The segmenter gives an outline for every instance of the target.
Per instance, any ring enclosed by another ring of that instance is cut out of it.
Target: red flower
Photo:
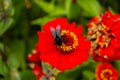
[[[44,74],[40,65],[39,64],[35,64],[33,69],[33,73],[37,76],[37,80],[41,80],[41,79],[44,75]]]
[[[97,65],[96,70],[96,80],[118,80],[118,71],[110,64],[106,63],[102,63],[102,64]]]
[[[91,49],[93,57],[94,60],[99,61],[104,61],[119,60],[120,58],[120,26],[119,28],[120,22],[120,15],[116,14],[114,15],[110,12],[109,11],[107,12],[103,15],[93,18],[88,25],[89,29],[88,27],[88,34],[87,38],[91,41]]]
[[[58,69],[63,71],[64,70],[71,69],[77,65],[81,64],[83,61],[87,61],[88,59],[89,54],[88,53],[90,47],[90,43],[86,40],[84,39],[86,38],[81,35],[82,33],[82,27],[80,26],[79,25],[76,29],[76,24],[75,22],[71,24],[69,24],[65,18],[57,18],[57,19],[50,21],[43,26],[43,30],[42,32],[38,32],[39,38],[38,47],[39,45],[39,51],[41,51],[42,52],[40,56],[41,60],[45,61],[43,62],[48,62],[50,64],[54,67]]]
[[[37,80],[40,80],[44,75],[43,70],[42,72],[41,60],[39,59],[40,53],[38,50],[38,49],[37,45],[34,50],[33,50],[31,54],[28,55],[27,60],[31,63],[29,64],[32,69],[33,69],[32,72],[37,76]]]

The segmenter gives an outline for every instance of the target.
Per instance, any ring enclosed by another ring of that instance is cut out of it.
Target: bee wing
[[[56,33],[61,39],[61,28],[59,24],[56,28]]]
[[[53,37],[55,38],[56,34],[56,30],[52,27],[50,27],[50,31],[51,31]]]

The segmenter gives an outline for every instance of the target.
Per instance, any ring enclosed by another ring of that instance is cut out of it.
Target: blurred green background
[[[112,11],[114,13],[120,13],[120,0],[0,0],[0,80],[36,80],[36,79],[35,75],[33,75],[31,70],[28,66],[28,63],[26,59],[27,55],[31,52],[38,40],[37,33],[38,30],[41,30],[42,25],[44,24],[51,19],[53,19],[57,17],[64,17],[68,19],[70,23],[74,21],[76,21],[78,25],[83,23],[84,33],[82,34],[86,35],[87,31],[87,27],[86,26],[89,20],[93,17],[103,13],[108,10]],[[95,80],[95,68],[97,63],[92,60],[90,57],[89,61],[84,63],[80,66],[78,66],[72,70],[63,72],[63,73],[58,75],[56,79],[57,80]],[[113,63],[116,69],[120,72],[120,61],[117,61]]]

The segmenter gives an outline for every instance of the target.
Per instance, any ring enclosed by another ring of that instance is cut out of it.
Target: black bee
[[[52,27],[50,27],[50,30],[54,39],[54,43],[58,46],[61,46],[62,44],[61,29],[59,24],[56,28],[56,29]]]

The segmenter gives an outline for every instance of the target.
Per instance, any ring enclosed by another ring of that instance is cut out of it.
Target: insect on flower
[[[69,70],[73,68],[78,65],[79,65],[83,62],[88,60],[88,58],[89,54],[88,54],[90,46],[90,42],[86,40],[84,36],[80,35],[82,34],[82,27],[80,26],[76,27],[76,23],[74,22],[71,24],[69,24],[67,20],[64,18],[57,18],[54,20],[52,20],[48,22],[44,25],[43,26],[43,31],[38,31],[39,40],[38,42],[39,50],[41,53],[40,58],[43,62],[47,62],[51,65],[59,70],[63,71],[65,70]]]
[[[51,30],[52,35],[54,38],[55,44],[59,46],[63,45],[62,44],[61,29],[59,24],[56,28],[56,29],[52,27],[50,27],[50,32]]]

